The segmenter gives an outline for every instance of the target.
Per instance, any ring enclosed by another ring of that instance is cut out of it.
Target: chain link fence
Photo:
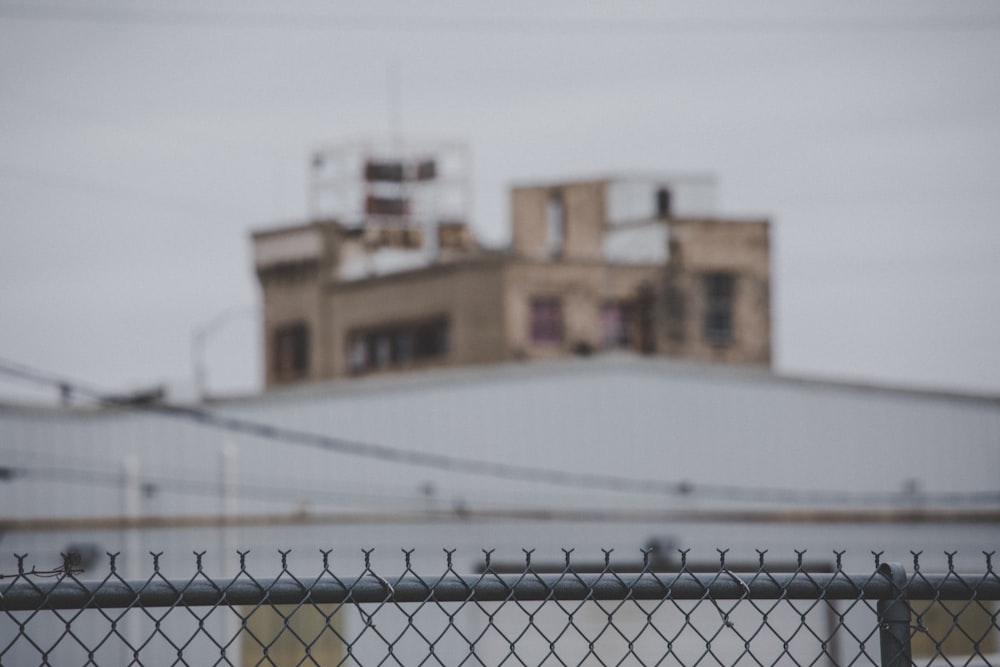
[[[988,552],[978,573],[957,572],[951,553],[940,573],[923,572],[918,553],[907,566],[883,562],[876,553],[872,570],[861,574],[844,572],[841,552],[833,552],[828,569],[805,565],[801,551],[788,563],[768,562],[763,551],[750,563],[732,563],[724,550],[710,563],[694,563],[683,550],[666,560],[650,549],[628,562],[613,561],[611,550],[589,563],[564,552],[561,562],[541,562],[528,550],[519,562],[501,562],[485,551],[471,574],[457,571],[454,551],[445,551],[439,573],[422,575],[412,565],[412,552],[404,551],[398,572],[375,571],[371,551],[363,552],[351,574],[333,563],[329,550],[318,555],[316,573],[292,573],[284,551],[276,576],[261,578],[251,573],[245,551],[235,578],[210,578],[196,553],[193,576],[174,580],[162,574],[159,554],[153,554],[148,578],[128,581],[120,574],[116,555],[110,555],[108,575],[96,580],[83,578],[76,554],[67,554],[60,566],[42,571],[18,554],[0,584],[4,622],[0,623],[0,662],[4,665],[830,665],[1000,665],[998,611],[1000,581]]]

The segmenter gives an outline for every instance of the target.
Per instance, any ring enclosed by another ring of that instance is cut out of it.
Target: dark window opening
[[[308,328],[303,322],[276,328],[274,335],[274,354],[273,369],[275,378],[280,381],[291,380],[304,377],[308,374],[309,366],[309,337]]]
[[[403,162],[399,161],[382,161],[368,160],[364,167],[364,177],[366,181],[393,182],[403,182],[405,174],[405,166]]]
[[[414,341],[414,357],[418,359],[434,358],[446,355],[449,349],[449,328],[446,320],[439,321],[425,324],[414,327],[412,334]]]
[[[431,159],[422,159],[420,160],[401,161],[391,160],[387,161],[379,160],[369,160],[365,163],[363,171],[364,179],[369,182],[400,183],[408,181],[425,181],[435,179],[437,175],[436,162]]]
[[[395,197],[368,195],[366,198],[365,212],[374,215],[399,216],[406,216],[410,214],[411,210],[409,198],[401,197]]]
[[[448,355],[450,344],[450,327],[446,317],[419,322],[399,323],[353,331],[349,337],[348,352],[348,363],[351,373],[360,373],[373,370],[404,366],[424,361],[438,359]]]
[[[705,326],[704,331],[706,340],[714,345],[727,345],[733,341],[733,302],[735,279],[732,273],[717,272],[707,274],[704,279],[705,295]]]
[[[672,216],[672,197],[670,189],[666,187],[660,187],[656,192],[656,201],[655,201],[657,217],[660,218],[668,218]]]
[[[561,343],[564,339],[564,332],[562,308],[561,300],[553,298],[534,299],[531,303],[530,322],[530,334],[532,343],[543,344]]]

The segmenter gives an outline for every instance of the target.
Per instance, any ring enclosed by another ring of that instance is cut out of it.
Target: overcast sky
[[[0,2],[0,356],[120,392],[166,382],[176,395],[190,395],[192,333],[224,313],[233,313],[207,340],[208,389],[216,393],[257,389],[261,374],[257,325],[249,308],[260,301],[250,257],[250,230],[305,220],[307,158],[316,146],[353,138],[386,136],[395,115],[406,137],[458,139],[472,147],[476,230],[490,244],[509,241],[507,191],[511,183],[649,170],[710,172],[718,178],[718,213],[769,217],[774,223],[775,364],[780,373],[1000,394],[1000,6],[993,2],[722,3],[562,2],[455,3],[319,2]],[[25,396],[22,385],[0,381],[0,397]]]

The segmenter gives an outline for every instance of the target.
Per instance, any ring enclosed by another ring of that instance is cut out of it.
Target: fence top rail
[[[288,568],[288,551],[280,551],[281,567],[277,577],[263,578],[252,575],[247,566],[248,551],[238,552],[240,564],[236,578],[212,578],[203,570],[203,552],[195,552],[195,574],[187,579],[169,579],[160,571],[160,553],[152,553],[152,572],[147,579],[124,580],[117,566],[118,554],[109,554],[110,573],[98,580],[81,579],[80,555],[73,552],[62,555],[63,564],[48,571],[26,566],[27,554],[17,555],[17,573],[0,574],[0,611],[62,609],[322,603],[366,603],[485,602],[560,600],[700,600],[704,599],[795,600],[1000,600],[1000,576],[993,567],[994,552],[984,552],[984,568],[974,573],[960,573],[954,565],[955,552],[947,552],[947,572],[929,574],[921,569],[920,552],[914,552],[910,574],[902,564],[881,561],[882,552],[873,552],[875,570],[859,574],[847,574],[842,567],[843,552],[834,552],[835,562],[824,565],[804,563],[805,551],[796,551],[795,561],[765,563],[765,551],[758,551],[758,563],[727,561],[727,550],[719,550],[716,562],[692,562],[684,549],[669,553],[652,548],[642,551],[642,562],[611,564],[612,550],[603,550],[603,562],[574,561],[571,550],[564,550],[563,564],[533,560],[533,550],[524,550],[524,563],[518,566],[493,560],[493,552],[484,550],[484,564],[475,574],[459,574],[453,563],[454,550],[445,550],[444,568],[434,575],[422,575],[412,567],[412,550],[403,550],[405,566],[401,575],[384,576],[372,568],[372,550],[365,550],[361,573],[340,577],[330,566],[330,551],[322,551],[322,569],[318,575],[298,576]]]
[[[19,580],[0,590],[0,611],[62,609],[281,604],[470,602],[536,601],[547,600],[697,600],[708,599],[793,600],[814,599],[837,600],[1000,600],[1000,577],[992,570],[983,574],[904,574],[897,565],[883,564],[872,574],[814,573],[800,571],[792,573],[751,572],[741,573],[722,568],[716,573],[664,572],[617,573],[613,571],[580,574],[569,570],[554,575],[527,571],[517,574],[501,574],[489,571],[474,575],[460,575],[450,571],[441,576],[423,577],[411,571],[389,579],[369,570],[356,577],[343,579],[327,571],[315,578],[298,578],[286,572],[277,578],[257,579],[245,573],[233,579],[211,579],[203,575],[190,580],[169,580],[157,577],[140,581],[126,581],[115,576],[101,581],[80,581],[71,572],[49,582]],[[900,588],[893,582],[893,576],[906,583]]]

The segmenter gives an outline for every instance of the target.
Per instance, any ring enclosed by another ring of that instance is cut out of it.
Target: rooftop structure
[[[736,220],[712,215],[713,183],[705,177],[636,177],[516,186],[511,193],[512,247],[493,251],[477,244],[462,208],[461,152],[369,153],[362,148],[316,154],[315,163],[317,195],[333,193],[333,208],[314,207],[317,217],[307,223],[254,233],[256,269],[264,297],[266,385],[424,368],[586,355],[610,349],[629,349],[638,353],[767,366],[771,361],[769,223],[765,220]]]

